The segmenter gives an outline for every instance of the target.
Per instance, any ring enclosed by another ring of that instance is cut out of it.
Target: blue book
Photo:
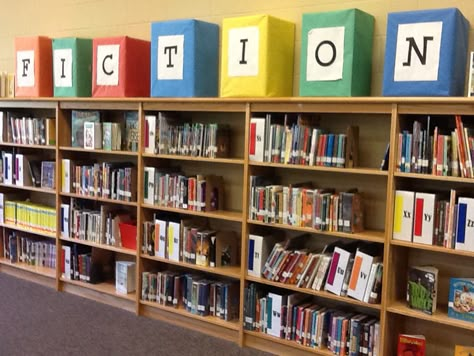
[[[326,148],[326,153],[325,158],[326,156],[326,160],[324,163],[325,166],[331,166],[332,159],[333,155],[334,137],[334,134],[328,134]]]
[[[454,318],[474,323],[474,278],[450,278],[450,286],[448,308],[448,317]]]

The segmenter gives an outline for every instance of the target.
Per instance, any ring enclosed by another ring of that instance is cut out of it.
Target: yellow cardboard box
[[[239,97],[292,96],[294,52],[294,45],[295,25],[287,21],[267,15],[256,15],[252,16],[224,19],[222,27],[222,56],[220,83],[220,97]]]

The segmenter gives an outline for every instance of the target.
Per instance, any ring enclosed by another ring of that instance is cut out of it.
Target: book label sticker
[[[97,74],[96,83],[97,85],[112,86],[117,86],[119,83],[119,76],[120,54],[120,45],[101,45],[97,46]]]
[[[54,85],[57,87],[65,87],[69,88],[72,87],[72,51],[71,47],[66,49],[55,49],[53,52],[53,59]]]
[[[17,71],[17,75],[16,75],[18,87],[34,87],[35,83],[35,70],[34,72],[35,64],[35,54],[33,50],[27,50],[25,51],[17,51],[17,66],[16,64]]]
[[[343,75],[344,51],[344,44],[345,28],[341,26],[339,27],[318,28],[312,29],[308,32],[308,38],[306,78],[307,81],[329,81],[342,79]]]
[[[170,36],[158,36],[157,71],[157,79],[162,80],[183,80],[184,56],[184,35],[174,35]]]
[[[228,59],[228,77],[251,76],[257,76],[259,72],[259,28],[256,26],[252,26],[248,27],[244,27],[231,29],[229,30]]]
[[[400,24],[398,28],[394,73],[394,82],[407,81],[438,81],[438,71],[440,59],[441,38],[443,22],[439,21],[431,22]]]

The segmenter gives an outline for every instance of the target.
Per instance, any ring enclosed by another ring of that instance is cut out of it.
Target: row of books
[[[39,187],[47,189],[55,189],[55,161],[43,161],[31,155],[16,153],[14,148],[13,152],[2,151],[1,153],[2,163],[0,167],[0,182],[11,185]]]
[[[61,166],[62,167],[61,174],[61,191],[67,193],[75,193],[81,195],[105,198],[130,202],[136,201],[136,185],[137,175],[136,168],[132,163],[126,162],[107,162],[88,164],[84,164],[68,159],[62,159]]]
[[[445,135],[440,127],[435,126],[432,135],[430,131],[430,117],[428,117],[425,124],[415,120],[412,131],[405,130],[399,134],[398,141],[397,164],[397,170],[402,172],[431,174],[439,176],[474,177],[472,163],[474,160],[474,135],[471,129],[465,128],[460,115],[455,115],[455,127],[453,131],[446,130]]]
[[[313,302],[304,295],[297,293],[288,293],[268,292],[256,284],[250,283],[244,290],[244,329],[264,333],[278,338],[294,341],[298,344],[312,348],[324,348],[336,355],[360,356],[365,355],[380,355],[380,323],[378,319],[368,315],[342,311],[319,305]]]
[[[120,224],[130,222],[134,219],[129,212],[111,207],[106,205],[101,205],[99,210],[90,207],[86,204],[81,204],[74,199],[71,199],[71,204],[61,204],[61,237],[88,241],[100,244],[104,244],[118,247],[122,247],[122,238],[120,228]]]
[[[40,204],[32,203],[34,202],[6,200],[4,193],[0,193],[0,201],[2,201],[4,223],[18,226],[21,228],[29,229],[35,231],[54,234],[56,231],[56,212],[55,208]]]
[[[0,142],[5,143],[10,143],[28,145],[43,145],[54,146],[56,143],[55,120],[52,118],[38,118],[26,117],[21,114],[9,112],[0,111]]]
[[[439,246],[454,249],[474,252],[474,198],[459,196],[455,189],[450,191],[449,198],[440,194],[399,190],[395,191],[395,201],[393,235],[393,239],[406,241],[423,244]]]
[[[118,150],[123,150],[137,152],[139,140],[138,125],[138,112],[134,111],[128,111],[124,113],[123,121],[115,122],[101,122],[101,115],[99,111],[77,110],[72,110],[71,115],[71,146],[80,148],[91,149]],[[125,135],[122,134],[125,125]]]
[[[304,183],[286,186],[275,184],[268,184],[265,177],[255,176],[250,176],[250,199],[249,219],[269,223],[276,223],[301,227],[309,227],[319,231],[338,231],[350,233],[356,233],[363,230],[364,224],[363,204],[361,194],[355,189],[337,193],[334,189],[313,189],[311,183]]]
[[[150,255],[175,261],[180,261],[206,267],[220,267],[238,265],[239,239],[237,233],[230,231],[216,231],[209,228],[206,221],[202,219],[185,219],[179,220],[173,219],[167,216],[155,214],[152,221],[146,221],[143,225],[143,240],[142,251]]]
[[[316,125],[313,120],[298,115],[295,119],[287,115],[280,117],[268,113],[265,117],[252,117],[250,123],[249,146],[249,157],[250,161],[305,165],[311,166],[350,167],[357,166],[358,156],[357,148],[358,144],[358,127],[352,126],[348,128],[346,133],[327,133]]]
[[[156,115],[146,115],[145,118],[144,152],[152,154],[167,154],[214,158],[228,157],[230,146],[229,142],[230,138],[230,130],[228,125],[213,123],[208,124],[195,122],[189,123],[179,124],[175,117],[167,113],[160,112],[157,119]]]
[[[167,306],[178,308],[183,308],[190,313],[202,316],[214,316],[227,321],[231,321],[238,318],[239,294],[239,282],[212,281],[201,276],[169,271],[161,272],[142,272],[142,292],[141,296],[142,300],[154,302]]]
[[[107,261],[107,258],[101,257],[96,257],[96,250],[89,246],[80,245],[75,243],[71,245],[62,245],[61,256],[61,275],[63,279],[74,280],[95,284],[100,283],[107,279],[105,271],[106,270],[111,268],[113,276],[113,261]],[[112,256],[110,251],[100,251],[107,253],[107,256]],[[106,266],[110,263],[110,267]]]
[[[144,167],[144,203],[147,204],[197,211],[211,211],[223,209],[224,203],[224,184],[222,176],[210,175],[206,175],[186,176],[177,172],[170,173],[159,169],[155,167]]]
[[[406,295],[408,305],[410,308],[419,310],[427,314],[431,315],[435,313],[437,308],[439,272],[438,268],[434,266],[410,266],[408,270]],[[449,281],[448,317],[470,322],[474,323],[474,278],[463,278],[451,277]]]
[[[340,242],[335,242],[324,247],[321,252],[313,252],[304,246],[310,241],[310,236],[305,235],[289,238],[275,243],[275,237],[270,235],[265,236],[257,235],[249,235],[249,255],[248,274],[281,283],[294,285],[298,287],[316,290],[325,290],[331,293],[342,296],[348,296],[367,303],[375,304],[380,302],[383,271],[383,265],[381,261],[382,250],[378,244],[371,244],[355,242],[344,244]],[[268,245],[273,243],[274,245],[270,253]]]
[[[13,263],[25,263],[29,265],[38,267],[55,268],[56,264],[56,246],[53,241],[37,240],[17,232],[8,230],[3,237],[3,257],[9,260]]]

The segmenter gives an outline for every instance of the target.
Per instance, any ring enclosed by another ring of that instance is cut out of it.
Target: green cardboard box
[[[348,9],[339,11],[320,13],[311,13],[303,14],[302,21],[302,33],[300,91],[300,96],[370,96],[370,91],[374,22],[373,16],[357,9]]]
[[[61,38],[59,39],[54,39],[52,47],[53,53],[53,71],[54,97],[90,97],[92,84],[92,39],[74,38]]]

